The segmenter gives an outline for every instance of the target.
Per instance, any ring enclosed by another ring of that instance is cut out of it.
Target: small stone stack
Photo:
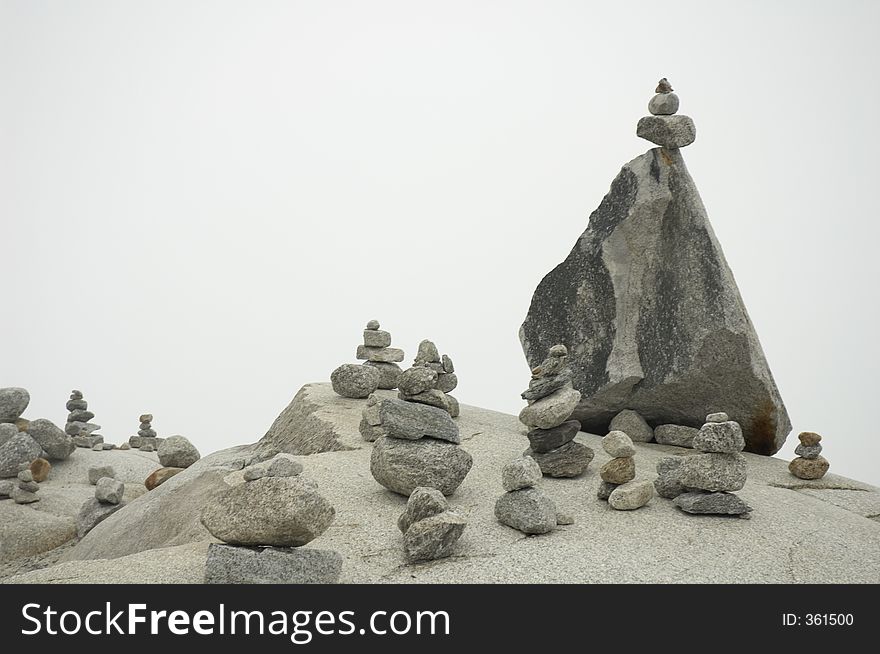
[[[88,402],[84,400],[82,392],[78,390],[72,390],[66,407],[69,412],[64,431],[73,438],[75,446],[92,449],[96,444],[103,444],[103,436],[96,433],[102,426],[89,422],[95,417],[93,412],[88,410]]]
[[[499,522],[527,534],[543,534],[553,531],[559,522],[556,505],[544,492],[534,486],[542,479],[542,469],[531,456],[524,456],[507,463],[502,470],[502,483],[505,493],[496,501],[495,515]],[[572,519],[568,518],[563,521],[569,524]]]
[[[634,456],[636,451],[631,438],[624,431],[612,431],[603,438],[603,448],[612,458],[600,468],[601,481],[597,495],[599,499],[608,501],[610,506],[616,510],[635,510],[647,504],[654,495],[654,487],[650,481],[635,481],[635,465]]]
[[[529,388],[520,395],[529,403],[519,414],[519,420],[529,428],[528,435],[530,446],[523,454],[535,460],[544,474],[553,477],[574,477],[584,473],[595,455],[591,448],[573,440],[580,429],[579,421],[568,419],[580,399],[580,393],[572,387],[570,370],[567,363],[567,348],[562,344],[551,347],[547,358],[533,370]]]
[[[640,119],[637,126],[637,135],[658,145],[671,149],[685,147],[695,141],[696,133],[694,122],[689,116],[681,115],[676,115],[679,107],[679,99],[666,78],[662,78],[655,91],[656,95],[650,100],[648,108],[651,115]]]
[[[356,355],[358,359],[365,359],[364,366],[376,369],[379,373],[379,379],[378,388],[388,390],[396,388],[398,383],[398,379],[402,371],[397,362],[402,361],[405,353],[398,348],[391,348],[391,333],[380,329],[380,323],[376,320],[371,320],[367,324],[363,334],[363,346],[359,347]]]
[[[457,387],[457,378],[451,358],[445,354],[441,357],[435,344],[429,340],[424,340],[420,343],[413,367],[402,373],[398,382],[399,398],[406,401],[420,403],[444,409],[454,418],[460,416],[460,408],[457,399],[448,394]]]
[[[702,514],[734,515],[746,518],[752,509],[733,492],[742,489],[746,481],[747,469],[746,459],[741,453],[745,445],[741,427],[737,422],[729,420],[726,413],[715,413],[709,415],[693,442],[693,447],[702,453],[690,456],[665,458],[658,461],[657,469],[660,476],[654,483],[659,495],[672,498],[675,505],[687,513]]]
[[[205,582],[213,584],[246,583],[272,584],[335,583],[341,574],[342,558],[338,552],[301,547],[322,534],[334,520],[335,510],[328,500],[318,493],[317,486],[313,481],[301,477],[302,465],[290,454],[278,454],[273,459],[245,468],[243,472],[244,482],[232,487],[204,509],[200,521],[212,535],[222,541],[209,546],[205,570]]]
[[[460,515],[450,509],[445,496],[437,489],[425,487],[417,487],[410,496],[406,509],[400,516],[397,523],[400,530],[404,535],[404,548],[407,559],[412,562],[434,560],[447,557],[452,553],[455,545],[466,527],[466,522]]]
[[[89,469],[89,482],[95,485],[95,494],[93,498],[84,503],[76,520],[77,534],[81,539],[98,524],[124,506],[123,498],[125,487],[123,482],[115,479],[115,475],[112,468],[106,467]]]
[[[139,449],[144,452],[151,452],[156,450],[161,443],[161,439],[157,438],[157,432],[152,428],[153,414],[143,414],[139,416],[139,429],[137,435],[130,437],[129,442],[130,447]]]
[[[377,406],[378,429],[382,434],[374,443],[371,458],[371,473],[378,483],[390,490],[408,497],[419,487],[435,488],[448,497],[458,488],[474,464],[470,454],[459,446],[460,438],[458,426],[446,410],[426,404],[396,399],[384,399]],[[400,389],[411,387],[417,377],[427,380],[436,378],[437,373],[431,369],[414,367],[404,372],[400,378]]]
[[[795,476],[804,480],[814,480],[822,478],[828,470],[830,465],[828,461],[820,455],[822,448],[820,442],[822,437],[818,433],[810,432],[801,432],[798,437],[800,442],[795,451],[798,456],[789,463],[789,471]]]
[[[36,494],[39,489],[39,484],[34,478],[28,464],[22,464],[22,470],[19,471],[17,477],[17,485],[12,491],[10,495],[13,500],[18,504],[27,504],[39,501],[40,498]]]

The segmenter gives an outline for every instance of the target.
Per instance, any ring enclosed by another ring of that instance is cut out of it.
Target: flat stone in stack
[[[129,438],[129,444],[132,448],[136,448],[145,451],[155,451],[159,445],[159,440],[156,431],[152,428],[153,414],[143,414],[139,416],[139,427],[137,435]]]
[[[126,504],[123,500],[125,487],[123,482],[116,480],[112,471],[105,468],[103,472],[109,472],[108,476],[102,476],[92,482],[93,475],[100,474],[101,469],[90,469],[89,474],[91,483],[95,484],[95,496],[83,504],[77,517],[76,524],[78,537],[82,538],[98,524],[121,508]]]
[[[542,491],[534,486],[541,480],[543,474],[541,468],[531,456],[524,456],[507,463],[502,470],[502,482],[505,492],[495,503],[495,515],[499,522],[527,534],[542,534],[550,532],[556,528],[558,512],[555,503]]]
[[[554,477],[575,477],[585,472],[594,455],[590,448],[573,440],[581,427],[578,421],[567,420],[580,399],[580,393],[571,387],[571,372],[567,363],[567,348],[563,345],[554,345],[543,362],[533,370],[529,388],[520,395],[529,403],[519,414],[519,420],[529,428],[527,436],[531,445],[523,455],[531,457],[539,464],[543,474]]]
[[[806,480],[814,480],[822,478],[828,470],[830,466],[829,462],[820,455],[822,448],[820,442],[822,437],[818,433],[810,432],[801,432],[798,437],[800,442],[795,451],[798,456],[789,463],[789,471],[798,478]]]
[[[91,449],[95,444],[103,443],[103,435],[94,433],[101,429],[100,425],[90,422],[95,417],[93,412],[89,411],[87,401],[83,399],[83,393],[78,390],[72,390],[66,407],[69,412],[64,430],[72,439],[75,446]]]
[[[453,553],[454,547],[466,527],[466,522],[459,514],[451,510],[445,496],[437,489],[426,487],[418,487],[410,495],[406,509],[398,519],[398,527],[404,535],[404,548],[407,559],[412,562],[432,560],[444,558]]]
[[[448,393],[457,388],[457,378],[451,358],[447,355],[440,355],[437,346],[431,341],[426,339],[421,342],[412,367],[403,373],[398,381],[399,398],[407,401],[421,403],[444,409],[454,418],[459,416],[460,410],[458,400]]]
[[[367,358],[363,365],[376,369],[379,373],[379,379],[378,388],[388,390],[396,388],[398,383],[398,379],[402,371],[397,362],[403,360],[404,354],[402,350],[390,347],[392,341],[390,333],[380,329],[380,323],[376,320],[371,320],[367,324],[363,334],[363,347],[358,349],[357,359]],[[375,352],[378,347],[379,353]]]
[[[699,432],[699,429],[686,426],[671,424],[665,424],[657,426],[654,430],[654,434],[656,442],[661,444],[689,448],[693,448],[693,441]]]

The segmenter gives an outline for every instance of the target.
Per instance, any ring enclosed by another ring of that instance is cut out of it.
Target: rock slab
[[[213,543],[209,545],[205,568],[205,583],[210,584],[331,584],[337,582],[341,573],[343,561],[339,552],[309,548],[246,547]]]

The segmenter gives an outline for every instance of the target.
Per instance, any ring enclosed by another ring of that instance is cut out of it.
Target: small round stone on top
[[[551,347],[549,351],[549,356],[554,357],[560,357],[567,356],[568,352],[566,346],[562,344],[558,344]]]
[[[366,325],[366,329],[369,330],[374,331],[379,329],[380,328],[380,324],[378,320],[373,319],[369,321]]]

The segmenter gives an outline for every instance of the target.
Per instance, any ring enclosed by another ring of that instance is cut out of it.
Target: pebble
[[[693,448],[693,442],[700,429],[686,426],[670,424],[658,425],[654,430],[654,434],[656,442],[661,444],[689,448]]]
[[[504,490],[508,492],[535,486],[542,479],[542,470],[535,460],[529,456],[524,456],[513,460],[504,465],[502,469],[502,483]]]
[[[633,442],[651,442],[654,437],[653,429],[651,428],[640,414],[633,410],[625,409],[617,414],[612,420],[609,426],[609,431],[621,431],[628,435]]]
[[[819,444],[822,439],[821,435],[817,433],[813,432],[801,432],[798,437],[802,445],[809,447],[810,446],[814,446]]]
[[[200,454],[197,448],[186,438],[180,435],[176,435],[164,439],[159,446],[157,451],[160,464],[164,467],[169,467],[186,468],[192,465],[200,459]]]
[[[119,504],[122,500],[125,488],[123,482],[107,477],[103,477],[97,481],[95,491],[95,498],[101,502],[107,504]]]
[[[439,514],[425,518],[414,523],[407,529],[404,535],[404,548],[407,559],[412,562],[434,560],[447,557],[453,553],[455,545],[461,536],[466,526],[466,521],[453,511],[446,511]]]
[[[519,415],[519,420],[529,428],[552,429],[568,419],[581,397],[580,392],[572,388],[563,388],[523,408]]]
[[[658,93],[649,101],[648,108],[649,112],[653,115],[673,115],[678,111],[680,103],[679,97],[673,92],[667,93]]]
[[[730,419],[727,413],[721,412],[717,412],[706,415],[705,423],[720,423],[729,421]]]
[[[603,481],[600,481],[597,492],[598,499],[603,500],[607,500],[610,496],[614,489],[615,489],[620,485]]]
[[[742,499],[733,493],[721,492],[707,492],[691,491],[679,495],[673,500],[673,504],[685,512],[695,514],[705,514],[738,515],[746,518],[752,510]]]
[[[406,508],[399,517],[397,523],[399,530],[404,533],[416,522],[443,513],[449,509],[449,504],[445,496],[436,489],[428,487],[419,487],[414,489],[408,500]]]
[[[561,512],[557,511],[556,518],[557,525],[570,525],[575,523],[575,518],[569,513]]]
[[[696,130],[692,119],[688,115],[656,116],[641,117],[637,126],[637,135],[660,146],[672,149],[685,147],[693,143],[696,137]]]
[[[654,487],[651,481],[631,481],[618,486],[612,491],[608,499],[609,505],[616,510],[635,510],[647,504],[654,495]]]
[[[437,387],[438,376],[437,372],[426,367],[420,366],[414,366],[402,372],[398,380],[398,388],[400,392],[409,395],[415,395],[433,389]]]
[[[814,459],[818,457],[822,450],[822,445],[805,446],[801,444],[795,448],[795,454],[806,459]]]
[[[718,453],[737,453],[744,449],[745,443],[740,425],[734,421],[726,421],[722,422],[708,422],[702,426],[693,442],[693,447],[703,452]]]
[[[96,485],[99,479],[106,478],[116,479],[116,474],[114,470],[111,466],[107,465],[105,466],[92,467],[88,469],[88,480],[91,485]]]
[[[636,450],[630,437],[624,431],[610,431],[602,440],[602,447],[609,456],[617,458],[622,457],[631,457],[635,455]]]
[[[366,325],[366,329],[369,330],[377,330],[381,327],[379,321],[374,319],[375,320],[370,320]]]

